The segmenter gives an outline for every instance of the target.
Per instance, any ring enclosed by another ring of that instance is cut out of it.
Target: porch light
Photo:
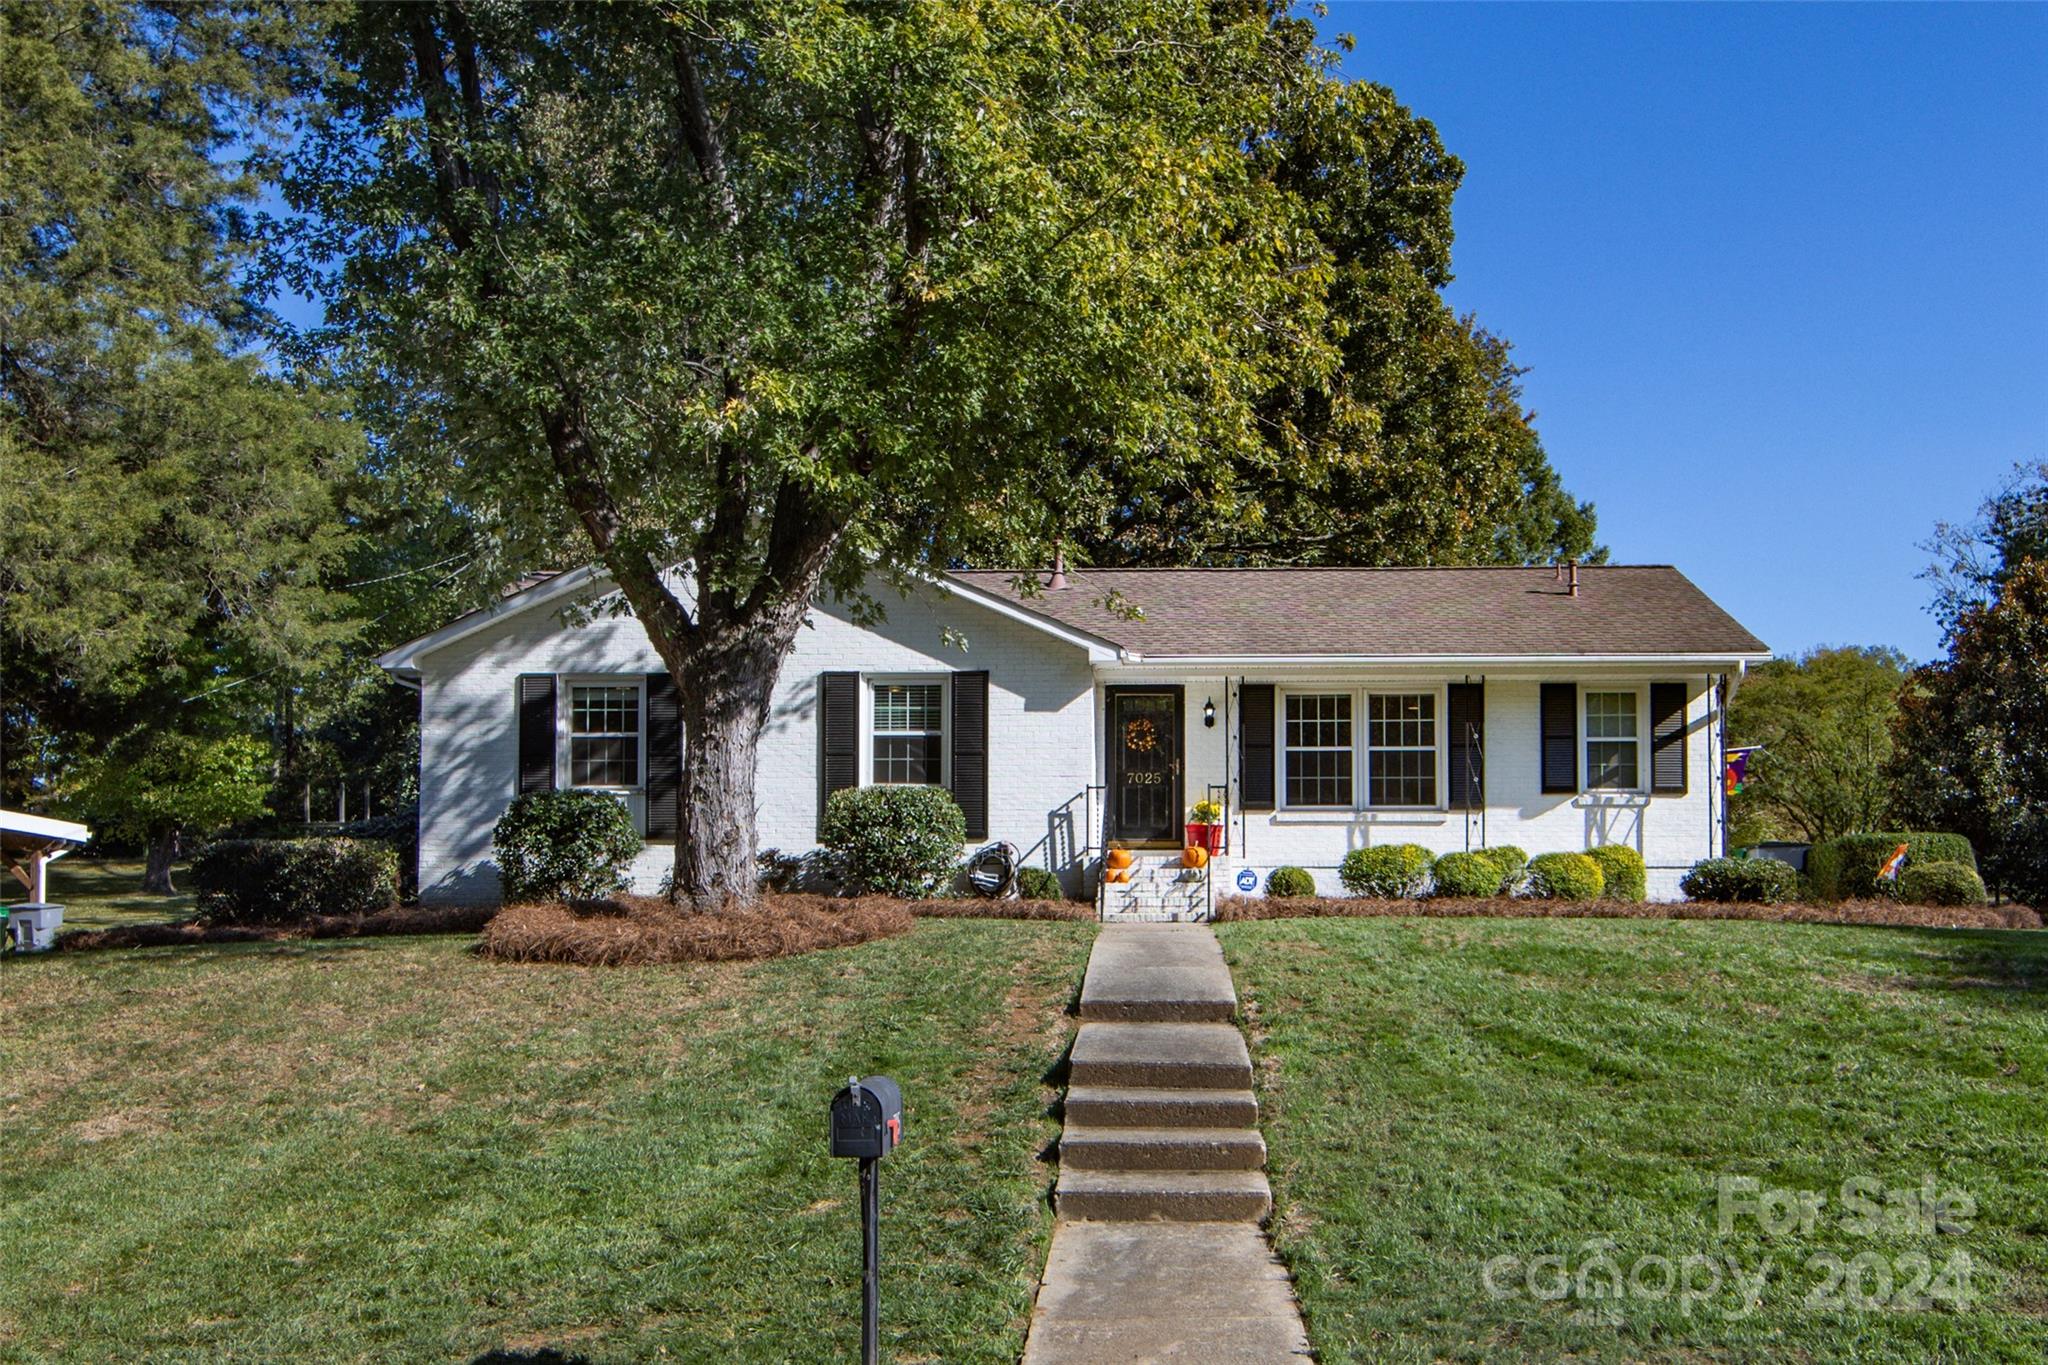
[[[1212,699],[1206,697],[1203,709],[1203,721],[1206,728],[1213,728],[1215,724],[1216,707]]]

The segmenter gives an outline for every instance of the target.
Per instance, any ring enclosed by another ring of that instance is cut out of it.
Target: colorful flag
[[[1750,756],[1762,746],[1749,746],[1729,749],[1727,753],[1724,775],[1724,789],[1727,795],[1731,796],[1743,790]]]
[[[1902,842],[1884,863],[1877,874],[1879,879],[1896,881],[1902,871],[1907,860],[1908,845]]]

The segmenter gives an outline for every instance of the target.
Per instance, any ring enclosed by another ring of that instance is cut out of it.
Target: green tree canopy
[[[1751,671],[1737,691],[1729,713],[1729,743],[1764,746],[1751,760],[1744,788],[1730,803],[1737,844],[1772,838],[1817,842],[1849,833],[1881,828],[1886,821],[1891,799],[1884,767],[1892,752],[1892,730],[1908,666],[1905,656],[1890,648],[1819,648],[1798,659],[1776,658]]]
[[[1520,375],[1507,342],[1452,311],[1441,295],[1451,280],[1452,200],[1465,172],[1427,120],[1416,117],[1384,85],[1321,80],[1295,84],[1245,150],[1258,175],[1299,203],[1331,266],[1331,286],[1317,302],[1320,317],[1293,320],[1297,335],[1320,333],[1340,363],[1271,388],[1258,403],[1262,447],[1229,451],[1193,470],[1126,462],[1082,446],[1068,475],[1069,496],[1084,507],[1075,522],[1084,554],[1093,562],[1127,564],[1391,564],[1525,562],[1606,557],[1595,543],[1593,508],[1565,494],[1521,402]],[[1282,30],[1298,43],[1309,61],[1306,33]]]
[[[2039,907],[2048,905],[2048,463],[2021,468],[2004,488],[1987,502],[1974,526],[1943,528],[1934,548],[1940,556],[1930,574],[1937,584],[1936,612],[1947,626],[1948,657],[1915,672],[1902,700],[1889,776],[1900,815],[1918,826],[1962,832],[1975,843],[1988,882]]]
[[[756,743],[780,661],[820,586],[855,594],[871,568],[901,577],[973,549],[1028,563],[1070,522],[1070,452],[1091,449],[1164,487],[1223,457],[1267,458],[1258,402],[1283,384],[1309,382],[1332,362],[1319,313],[1326,252],[1300,204],[1243,149],[1326,65],[1294,25],[1254,5],[1007,1],[853,10],[802,3],[499,6],[450,2],[354,9],[335,31],[336,76],[324,88],[286,185],[305,221],[295,279],[328,299],[331,345],[386,430],[410,432],[438,457],[414,467],[480,520],[505,567],[562,559],[576,536],[604,563],[678,682],[687,739],[675,883],[679,897],[708,906],[754,896],[753,774]]]
[[[295,66],[307,58],[290,12],[257,3],[56,3],[0,7],[0,461],[11,485],[7,553],[0,561],[8,800],[45,800],[69,769],[144,725],[163,753],[251,730],[244,683],[315,659],[349,634],[345,602],[324,579],[347,539],[332,487],[355,458],[358,440],[318,388],[266,371],[252,350],[265,319],[247,274],[254,249],[251,210]],[[201,803],[192,816],[203,825],[217,808]]]

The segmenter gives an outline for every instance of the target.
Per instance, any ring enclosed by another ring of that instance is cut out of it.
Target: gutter
[[[1119,649],[1116,663],[1161,668],[1190,668],[1412,666],[1471,665],[1475,666],[1638,665],[1709,665],[1745,669],[1750,661],[1765,661],[1772,657],[1769,653],[1524,654],[1516,655],[1436,654],[1355,654],[1155,656]]]

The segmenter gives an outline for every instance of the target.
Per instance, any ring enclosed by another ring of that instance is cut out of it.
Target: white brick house
[[[1261,888],[1273,866],[1302,865],[1329,891],[1350,848],[1410,841],[1440,852],[1512,843],[1533,854],[1626,842],[1646,857],[1652,896],[1671,898],[1690,863],[1723,851],[1722,760],[1725,699],[1766,648],[1669,566],[1597,566],[1562,574],[1549,568],[1079,571],[1026,595],[1006,572],[957,573],[906,598],[886,596],[887,620],[863,627],[836,603],[821,600],[783,667],[760,749],[757,791],[759,843],[791,854],[813,848],[824,794],[854,782],[931,781],[955,790],[975,844],[1003,839],[1080,891],[1091,890],[1104,841],[1176,849],[1189,805],[1212,797],[1228,811],[1216,886]],[[538,786],[601,786],[627,802],[651,841],[635,870],[638,889],[655,891],[669,868],[681,743],[665,673],[636,620],[587,611],[611,586],[591,569],[552,576],[383,657],[383,667],[421,692],[420,886],[430,902],[496,898],[490,830],[517,791]]]

